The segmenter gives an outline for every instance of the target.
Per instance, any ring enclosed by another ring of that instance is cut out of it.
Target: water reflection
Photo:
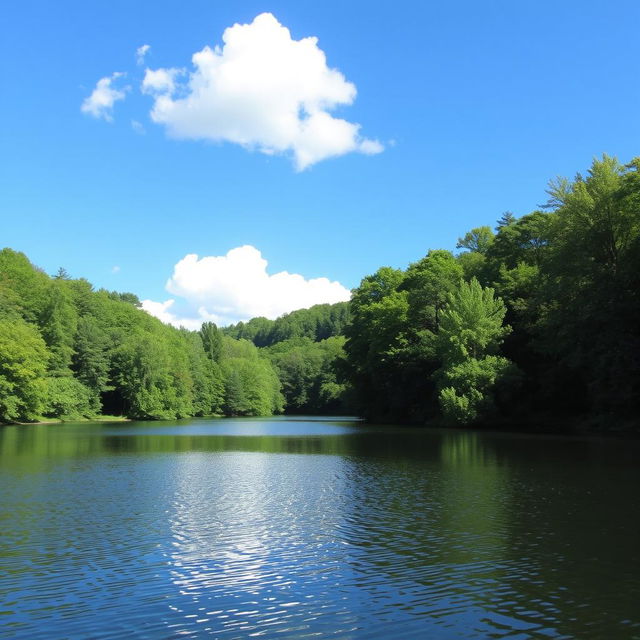
[[[349,628],[350,609],[340,605],[340,597],[330,589],[344,567],[338,531],[343,509],[340,499],[344,460],[334,456],[317,461],[299,456],[269,456],[248,454],[190,457],[181,471],[170,515],[173,543],[169,553],[171,579],[176,589],[170,601],[171,610],[182,617],[180,632],[215,632],[217,637],[244,637],[260,629],[298,637],[303,630],[311,630],[330,612],[333,633]]]
[[[200,421],[177,423],[0,427],[0,527],[0,635],[19,638],[246,637],[419,638],[540,637],[627,638],[640,633],[637,541],[640,537],[640,510],[635,494],[638,485],[637,444],[392,428],[372,428],[344,420],[327,421],[296,418],[288,421]]]

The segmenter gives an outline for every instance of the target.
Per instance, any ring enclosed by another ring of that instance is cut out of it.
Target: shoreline
[[[122,416],[100,415],[92,418],[80,418],[67,420],[58,418],[54,418],[42,420],[37,420],[26,422],[22,422],[0,423],[3,426],[9,426],[16,425],[21,426],[40,425],[63,424],[79,423],[98,422],[128,422],[132,419]]]
[[[374,420],[359,417],[360,423],[376,427],[389,427],[408,428],[413,430],[462,431],[471,431],[488,434],[500,434],[554,436],[565,438],[600,437],[615,439],[640,439],[640,428],[634,420],[617,429],[605,428],[600,420],[590,420],[583,417],[560,421],[541,418],[540,422],[499,420],[494,422],[480,422],[468,425],[445,425],[435,421],[430,423],[394,422],[390,420]],[[22,422],[0,423],[0,426],[61,425],[68,424],[97,422],[101,423],[142,422],[159,422],[152,419],[134,419],[123,416],[100,415],[92,418],[60,419],[55,418]],[[207,416],[195,416],[177,419],[177,421],[207,418],[224,418],[228,416],[212,414]],[[332,419],[331,415],[317,414],[308,414],[320,418]],[[255,418],[276,416],[251,416]],[[284,413],[283,415],[297,415]]]

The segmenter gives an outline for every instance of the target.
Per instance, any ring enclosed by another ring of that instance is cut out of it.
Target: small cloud
[[[120,266],[116,265],[112,267],[111,271],[114,275],[115,274],[119,273],[121,269]]]
[[[151,95],[170,94],[174,93],[176,86],[176,77],[185,71],[175,68],[152,70],[147,67],[142,85],[142,92]]]
[[[126,96],[126,92],[131,88],[127,86],[121,89],[116,89],[111,84],[118,79],[127,76],[122,72],[116,72],[111,75],[100,79],[97,84],[91,95],[84,100],[81,106],[81,111],[98,119],[103,119],[110,122],[114,119],[112,115],[114,105],[116,101],[123,100]]]
[[[144,126],[139,121],[135,120],[131,120],[131,126],[135,133],[142,135],[146,134],[146,130]]]
[[[142,66],[144,63],[146,54],[147,54],[151,47],[147,43],[137,48],[136,53],[136,61],[137,65]]]
[[[378,141],[374,140],[363,140],[360,146],[360,151],[365,154],[372,155],[380,153],[384,150],[384,146]]]
[[[153,121],[166,127],[168,135],[176,138],[231,142],[269,155],[291,153],[297,170],[302,170],[320,161],[353,152],[368,154],[380,153],[383,149],[381,142],[364,138],[360,133],[360,125],[333,116],[330,112],[340,106],[353,104],[357,88],[338,70],[327,65],[326,56],[315,37],[294,40],[289,30],[270,13],[263,13],[255,18],[251,24],[236,24],[223,31],[223,47],[205,47],[191,56],[194,68],[181,83],[177,76],[183,72],[174,68],[147,70],[141,89],[155,100],[150,114]]]
[[[231,250],[222,256],[208,256],[200,258],[194,254],[187,255],[175,265],[172,277],[167,281],[166,288],[173,296],[181,298],[179,314],[174,308],[175,298],[163,302],[143,301],[142,305],[145,310],[164,321],[176,326],[199,327],[202,322],[211,320],[222,326],[258,316],[274,319],[284,313],[322,303],[333,303],[350,299],[350,291],[339,283],[323,277],[307,279],[301,275],[284,271],[272,275],[267,272],[268,263],[254,246],[245,245]]]

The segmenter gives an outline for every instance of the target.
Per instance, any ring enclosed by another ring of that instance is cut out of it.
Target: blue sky
[[[173,311],[193,319],[198,306],[219,322],[263,309],[234,298],[222,312],[208,296],[225,273],[216,275],[204,293],[188,278],[208,278],[205,262],[190,265],[199,272],[186,271],[185,256],[215,257],[249,244],[268,261],[268,274],[284,271],[311,279],[324,277],[350,288],[382,265],[401,267],[421,258],[430,247],[454,249],[457,237],[474,226],[492,225],[506,209],[523,216],[544,201],[548,179],[587,170],[592,158],[606,152],[626,161],[638,154],[640,137],[640,75],[637,61],[640,3],[626,0],[609,5],[596,1],[532,2],[265,2],[182,1],[36,2],[5,1],[0,20],[0,61],[3,81],[0,126],[3,153],[0,162],[0,244],[23,252],[49,273],[63,265],[74,277],[86,277],[97,287],[129,291],[158,302],[176,299]],[[329,110],[330,116],[362,125],[354,146],[366,138],[384,147],[381,153],[350,153],[319,160],[302,171],[296,170],[294,148],[270,155],[235,143],[171,136],[167,122],[153,122],[149,114],[160,94],[141,90],[146,70],[185,68],[174,103],[186,94],[194,53],[222,44],[222,32],[236,23],[247,24],[266,11],[290,31],[293,42],[314,35],[330,69],[337,69],[357,90],[357,96]],[[112,122],[80,111],[99,79],[124,72],[112,85],[128,92],[109,112]],[[305,299],[302,290],[284,284],[268,295]],[[149,44],[143,65],[136,64],[136,48]],[[181,279],[173,273],[176,263],[184,266]],[[173,275],[173,291],[165,292],[165,283]],[[245,253],[258,271],[256,254]]]

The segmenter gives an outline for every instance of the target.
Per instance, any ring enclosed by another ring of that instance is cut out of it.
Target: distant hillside
[[[333,304],[320,304],[307,309],[300,309],[284,315],[275,320],[270,320],[264,317],[254,318],[245,323],[241,322],[222,329],[224,334],[237,339],[247,339],[259,347],[265,347],[294,338],[308,338],[315,342],[321,341],[331,337],[343,335],[350,316],[350,302],[341,302]]]

